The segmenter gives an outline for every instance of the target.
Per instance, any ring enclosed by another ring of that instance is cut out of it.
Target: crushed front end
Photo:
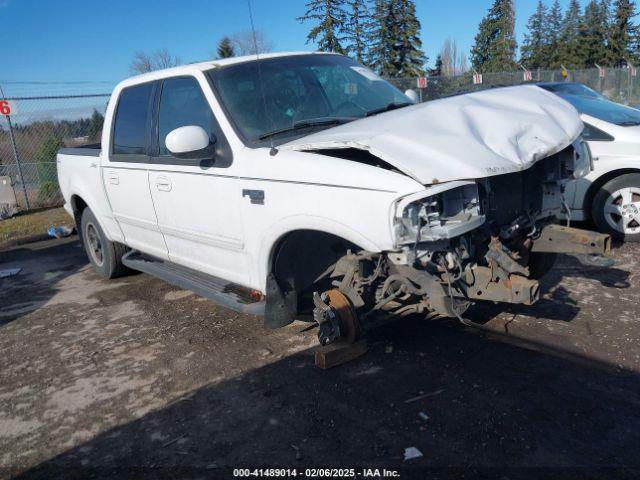
[[[566,207],[564,193],[566,182],[584,176],[591,170],[591,156],[586,144],[579,139],[558,153],[538,161],[526,170],[489,176],[481,179],[450,182],[428,186],[425,191],[402,198],[396,203],[392,218],[392,227],[397,249],[382,253],[350,252],[339,260],[330,274],[335,289],[350,303],[349,324],[357,317],[358,328],[366,328],[367,322],[382,312],[392,316],[423,312],[435,316],[460,317],[472,301],[481,300],[530,305],[538,300],[540,293],[538,278],[551,268],[556,253],[584,253],[605,254],[611,246],[607,235],[557,225],[557,217]],[[327,343],[340,337],[341,316],[331,309],[331,297],[325,293],[316,297],[316,320],[320,325],[320,342]],[[343,328],[353,331],[353,324]]]

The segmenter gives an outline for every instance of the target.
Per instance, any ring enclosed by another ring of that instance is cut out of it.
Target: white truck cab
[[[538,277],[551,266],[557,252],[605,253],[609,247],[609,236],[552,225],[562,207],[564,187],[569,180],[589,174],[591,158],[580,137],[583,125],[574,109],[551,93],[529,86],[496,89],[415,105],[408,97],[369,70],[341,55],[318,53],[290,53],[233,58],[182,66],[130,78],[117,85],[108,105],[100,148],[62,149],[58,156],[59,180],[69,214],[73,215],[94,269],[107,278],[120,275],[130,268],[150,273],[240,311],[264,315],[267,327],[282,327],[297,318],[315,319],[322,344],[344,337],[352,340],[374,315],[403,315],[414,311],[459,317],[473,300],[531,304],[539,295]]]

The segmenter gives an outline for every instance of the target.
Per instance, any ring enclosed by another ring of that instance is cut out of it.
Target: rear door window
[[[114,161],[137,161],[142,159],[134,158],[148,155],[149,137],[151,102],[154,84],[147,83],[123,89],[119,98],[115,116],[113,132],[112,151]]]

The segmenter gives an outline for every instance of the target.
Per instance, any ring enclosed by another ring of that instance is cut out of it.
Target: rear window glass
[[[137,155],[145,155],[147,152],[147,134],[150,109],[150,100],[153,87],[153,83],[149,83],[123,89],[119,98],[115,119],[113,138],[112,154]]]

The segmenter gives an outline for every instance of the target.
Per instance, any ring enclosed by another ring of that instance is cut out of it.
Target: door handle
[[[160,176],[156,178],[155,185],[157,190],[162,191],[169,192],[172,188],[172,184],[169,178],[162,176]]]
[[[107,179],[108,183],[115,185],[118,185],[119,183],[119,176],[114,172],[107,172]]]

